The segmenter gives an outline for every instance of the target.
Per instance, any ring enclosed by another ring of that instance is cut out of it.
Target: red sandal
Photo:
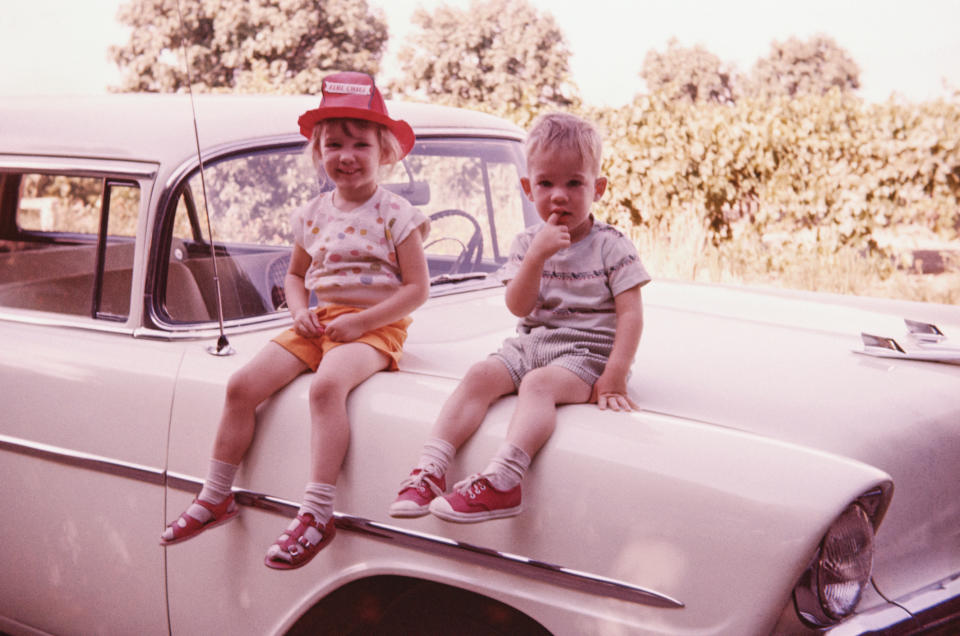
[[[172,538],[168,539],[161,535],[160,545],[172,545],[189,539],[208,529],[226,522],[237,516],[239,512],[232,492],[225,500],[218,504],[213,504],[196,498],[193,503],[208,510],[211,514],[210,518],[206,521],[202,522],[188,514],[189,507],[173,522],[168,525],[167,529],[172,530]]]
[[[323,527],[309,512],[300,515],[289,525],[287,529],[268,550],[264,561],[266,566],[275,569],[284,570],[295,569],[307,564],[321,550],[334,539],[335,531],[335,525],[333,517]]]

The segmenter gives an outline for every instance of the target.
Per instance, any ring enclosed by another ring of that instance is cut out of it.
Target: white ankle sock
[[[502,491],[510,490],[521,483],[531,462],[529,455],[521,449],[505,441],[500,447],[482,474],[487,477],[495,489]]]
[[[239,466],[211,458],[207,477],[197,498],[211,504],[216,505],[225,500],[232,490],[232,485]],[[196,503],[192,503],[186,510],[186,514],[204,523],[212,516],[210,511]]]
[[[310,513],[321,525],[325,525],[329,521],[333,515],[333,506],[336,493],[336,486],[334,485],[316,482],[309,482],[305,489],[304,500],[298,514]]]
[[[445,440],[438,438],[430,438],[424,444],[417,467],[425,472],[431,473],[440,476],[444,475],[448,469],[456,452],[455,447]]]
[[[212,504],[220,504],[231,492],[233,483],[239,466],[211,458],[208,471],[208,474],[198,498]]]

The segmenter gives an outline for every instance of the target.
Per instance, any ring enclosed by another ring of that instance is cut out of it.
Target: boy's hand
[[[309,309],[300,309],[294,313],[294,331],[299,335],[305,337],[316,337],[324,333],[324,327],[315,313]]]
[[[553,213],[533,238],[528,253],[533,252],[541,258],[545,260],[560,250],[569,247],[571,242],[569,228],[559,222],[559,214]]]
[[[640,409],[626,394],[607,393],[599,395],[596,402],[601,410],[610,409],[616,411],[623,411],[627,412]]]
[[[604,372],[594,385],[591,400],[596,402],[601,410],[628,411],[639,410],[638,406],[631,400],[627,392],[625,378],[615,378]]]
[[[336,342],[351,342],[356,340],[368,331],[367,327],[364,323],[363,319],[358,313],[342,315],[331,321],[327,324],[324,333],[332,340]]]

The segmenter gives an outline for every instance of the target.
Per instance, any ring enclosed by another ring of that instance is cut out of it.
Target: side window
[[[133,182],[92,177],[56,174],[25,173],[5,175],[5,188],[18,187],[14,222],[5,226],[0,242],[0,306],[30,309],[113,320],[124,320],[129,310],[135,233],[139,204],[139,186]]]
[[[431,275],[482,273],[491,273],[506,261],[512,240],[525,226],[524,199],[520,185],[522,162],[519,143],[500,140],[453,140],[432,139],[419,142],[405,162],[405,168],[413,183],[424,184],[427,195],[414,203],[432,219],[431,230],[425,248]]]
[[[203,204],[204,193],[199,172],[194,172],[179,186],[172,228],[171,246],[162,298],[163,311],[173,322],[188,323],[215,321],[221,308],[225,320],[256,317],[277,311],[283,304],[283,279],[286,272],[292,238],[289,222],[291,212],[319,193],[320,185],[314,168],[299,146],[234,155],[215,162],[205,168],[206,194],[208,198],[209,224],[213,231],[216,261],[210,245],[207,212]]]
[[[155,292],[161,314],[174,323],[216,322],[221,310],[224,320],[253,319],[283,310],[285,303],[283,284],[293,238],[289,220],[292,212],[331,186],[298,146],[276,147],[229,155],[205,164],[206,195],[209,209],[209,228],[203,201],[205,196],[198,171],[191,173],[178,185],[165,222],[170,242],[166,272],[158,273]],[[519,141],[493,138],[434,138],[419,139],[410,154],[380,176],[380,186],[401,196],[431,219],[431,228],[424,247],[431,276],[440,293],[454,292],[460,282],[482,281],[506,262],[513,238],[535,214],[522,193],[519,177],[523,174],[522,151]]]

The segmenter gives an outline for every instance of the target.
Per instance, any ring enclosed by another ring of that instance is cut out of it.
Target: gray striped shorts
[[[536,327],[528,332],[506,340],[498,351],[491,355],[501,361],[507,368],[515,384],[518,388],[523,377],[532,370],[549,365],[553,365],[568,369],[592,387],[604,370],[613,346],[614,336],[565,327],[560,328]]]

